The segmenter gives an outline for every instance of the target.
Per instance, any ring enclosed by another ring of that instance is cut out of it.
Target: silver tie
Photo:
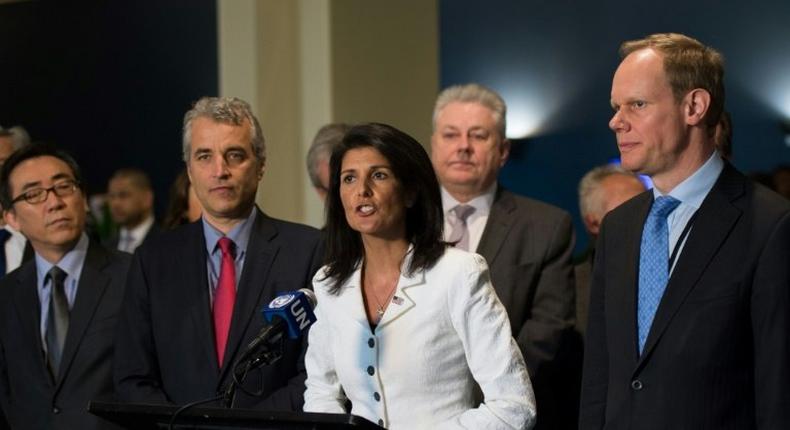
[[[453,213],[454,217],[450,217],[449,222],[452,228],[449,242],[457,248],[468,251],[469,245],[469,232],[467,222],[468,217],[476,210],[473,206],[460,204],[456,206],[449,211]]]

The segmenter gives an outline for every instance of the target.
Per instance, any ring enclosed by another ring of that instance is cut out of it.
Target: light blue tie
[[[638,330],[639,352],[642,353],[651,326],[657,309],[667,285],[669,271],[668,262],[669,258],[668,243],[669,238],[667,217],[681,202],[671,196],[663,196],[655,199],[644,225],[640,249],[639,281],[638,288]]]

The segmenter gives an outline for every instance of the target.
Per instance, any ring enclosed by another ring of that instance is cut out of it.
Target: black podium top
[[[309,429],[320,430],[372,430],[382,428],[360,417],[347,414],[301,413],[207,407],[194,407],[181,412],[175,422],[174,428],[206,429],[293,430]],[[88,408],[89,412],[128,429],[158,429],[167,428],[172,416],[180,408],[176,406],[99,402],[93,401]]]

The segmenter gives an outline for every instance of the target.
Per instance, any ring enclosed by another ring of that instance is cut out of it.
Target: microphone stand
[[[249,371],[265,365],[272,365],[282,357],[284,346],[284,337],[280,336],[271,342],[261,347],[263,349],[260,353],[245,359],[244,355],[233,365],[232,374],[232,379],[224,391],[223,400],[223,406],[227,408],[232,408],[238,388],[249,394],[242,385],[247,376]]]

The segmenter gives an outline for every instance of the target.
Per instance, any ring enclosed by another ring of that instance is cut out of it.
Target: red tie
[[[235,245],[232,240],[226,237],[221,237],[218,243],[222,253],[220,273],[215,294],[213,312],[216,349],[219,366],[222,367],[233,311],[235,300],[236,292],[234,252]]]

